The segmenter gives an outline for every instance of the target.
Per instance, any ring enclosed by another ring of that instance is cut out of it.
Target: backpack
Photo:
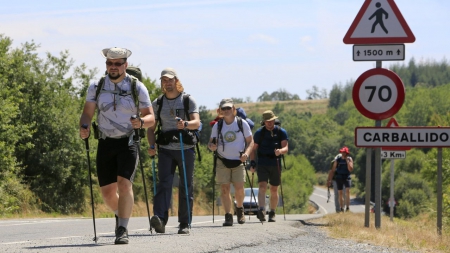
[[[221,132],[223,125],[223,118],[222,118],[217,121],[218,127],[217,126],[218,135],[218,139],[222,141],[223,144],[224,144],[222,132]],[[242,118],[238,116],[236,116],[238,128],[239,130],[242,134],[244,138],[245,146],[246,146],[245,136],[243,132],[243,127]],[[223,145],[223,152],[224,150],[225,145]]]
[[[189,145],[193,145],[195,144],[198,156],[198,160],[201,161],[201,156],[199,148],[199,135],[202,127],[202,123],[200,121],[200,124],[199,129],[195,130],[183,130],[182,135],[183,133],[183,142]],[[164,94],[162,94],[158,96],[157,101],[158,109],[156,113],[158,120],[158,125],[156,133],[157,137],[156,139],[158,144],[158,140],[160,140],[164,138],[164,134],[161,130],[162,122],[160,119],[160,115],[163,103],[163,99]],[[183,106],[185,113],[185,117],[186,119],[190,119],[189,114],[189,94],[182,94],[183,98]]]
[[[236,116],[237,116],[245,120],[246,120],[249,125],[251,130],[252,130],[255,124],[254,123],[250,118],[247,118],[247,116],[243,108],[241,107],[240,107],[236,109]]]
[[[261,132],[260,138],[258,140],[258,146],[260,145],[267,131],[268,130],[264,127],[266,126],[261,126],[262,129]],[[279,148],[281,148],[281,127],[279,126],[275,126],[274,129],[277,129],[278,141]]]

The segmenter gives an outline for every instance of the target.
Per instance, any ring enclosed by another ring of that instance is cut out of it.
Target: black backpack
[[[184,143],[191,145],[195,144],[198,156],[198,160],[201,161],[201,156],[199,148],[199,130],[185,130],[187,129],[183,130],[183,137]],[[157,144],[161,144],[157,142],[163,138],[164,138],[164,134],[161,130],[162,122],[160,119],[160,114],[162,107],[163,103],[163,99],[164,94],[158,96],[157,101],[158,109],[156,113],[158,119],[158,123],[157,130],[155,134],[156,136]],[[183,106],[185,113],[185,117],[186,119],[190,119],[189,114],[189,94],[183,94]]]

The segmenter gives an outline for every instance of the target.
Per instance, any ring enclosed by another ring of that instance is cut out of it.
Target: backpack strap
[[[131,78],[131,92],[128,94],[131,94],[133,98],[135,105],[137,109],[138,115],[139,113],[139,100],[137,88],[137,78],[131,75],[128,76]],[[95,99],[97,101],[100,94],[103,93],[109,93],[118,94],[118,91],[107,91],[103,90],[103,88],[105,81],[105,76],[102,76],[98,83],[96,90]]]

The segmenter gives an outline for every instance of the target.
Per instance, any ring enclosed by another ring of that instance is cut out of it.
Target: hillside
[[[255,113],[261,115],[265,110],[269,110],[273,109],[276,104],[278,103],[284,107],[284,111],[287,112],[294,110],[298,112],[310,112],[313,114],[323,114],[326,112],[328,104],[329,99],[322,99],[318,100],[302,100],[280,101],[271,101],[263,102],[247,103],[235,104],[236,108],[240,107],[244,108],[247,114],[251,114]],[[210,111],[212,115],[216,115],[216,109]]]

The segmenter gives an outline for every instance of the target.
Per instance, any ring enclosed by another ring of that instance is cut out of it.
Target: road
[[[316,188],[310,199],[320,205],[320,212],[316,214],[294,214],[286,215],[286,220],[283,219],[283,215],[277,215],[277,222],[261,224],[254,216],[246,216],[247,222],[243,225],[235,223],[234,227],[222,227],[223,216],[215,216],[215,223],[212,222],[212,216],[194,216],[190,235],[177,235],[178,225],[176,218],[170,218],[166,230],[166,234],[152,234],[148,231],[149,226],[148,217],[133,217],[130,221],[129,225],[130,245],[114,245],[114,226],[115,222],[113,218],[101,218],[96,220],[97,235],[99,239],[97,243],[93,242],[93,223],[91,218],[43,219],[28,219],[0,220],[0,252],[131,252],[250,252],[312,252],[327,252],[331,249],[335,252],[380,252],[378,248],[372,251],[373,246],[328,238],[324,232],[318,230],[319,223],[309,227],[308,220],[334,211],[334,203],[326,203],[326,189]],[[355,245],[354,250],[347,250],[349,245]],[[330,242],[328,246],[326,242]]]

